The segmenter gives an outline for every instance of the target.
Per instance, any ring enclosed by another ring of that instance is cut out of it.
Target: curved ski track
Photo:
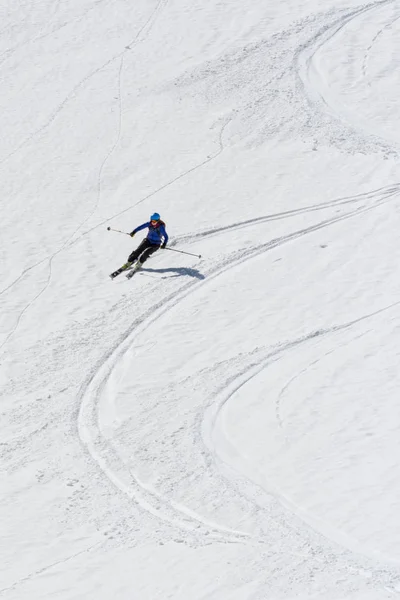
[[[396,155],[400,150],[400,144],[387,139],[369,131],[367,126],[360,122],[352,123],[347,116],[340,111],[340,103],[331,103],[329,96],[329,87],[319,75],[318,69],[315,65],[315,57],[328,41],[332,40],[344,27],[357,18],[367,13],[388,5],[395,4],[395,0],[378,0],[348,12],[344,15],[339,17],[331,24],[320,29],[307,44],[299,47],[295,57],[296,73],[299,84],[311,107],[332,116],[358,136],[362,133],[363,139],[369,139],[389,152],[396,152]],[[392,25],[398,17],[395,17],[379,30],[370,46],[366,50],[364,57],[364,65],[366,65],[366,57],[372,46],[383,30]]]

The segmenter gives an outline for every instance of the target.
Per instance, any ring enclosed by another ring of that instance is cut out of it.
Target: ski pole
[[[107,230],[110,231],[118,232],[126,235],[130,235],[129,233],[125,232],[115,229],[111,228],[112,227],[107,227]]]
[[[182,253],[189,255],[194,256],[198,258],[201,258],[201,255],[194,254],[192,253],[179,250],[178,250],[171,248],[167,247],[163,249],[177,252]]]

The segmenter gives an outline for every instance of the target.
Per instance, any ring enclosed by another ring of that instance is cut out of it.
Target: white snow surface
[[[394,1],[314,0],[267,2],[260,0],[36,0],[0,0],[0,207],[0,354],[1,426],[0,449],[0,599],[11,600],[382,600],[400,596],[400,245],[400,58],[400,4]],[[122,264],[143,235],[131,239],[106,228],[130,231],[157,210],[166,221],[172,249],[201,254],[201,258],[160,249],[129,282],[123,275],[111,282],[109,273]]]

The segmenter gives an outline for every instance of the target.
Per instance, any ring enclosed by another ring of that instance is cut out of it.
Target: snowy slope
[[[400,8],[394,1],[265,2],[158,0],[90,0],[0,2],[0,122],[1,234],[0,257],[0,388],[1,394],[0,597],[9,600],[82,599],[167,600],[382,600],[400,595],[398,363],[400,334],[400,293],[398,233],[400,226],[398,161],[400,156],[398,51]],[[107,226],[129,232],[156,211],[165,219],[173,248],[203,255],[201,259],[160,250],[130,282],[122,276],[111,283],[107,275],[124,262],[138,239],[107,231]]]

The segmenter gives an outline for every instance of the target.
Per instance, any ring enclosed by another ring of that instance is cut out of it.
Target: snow
[[[356,0],[281,2],[154,0],[85,0],[0,2],[0,122],[1,234],[0,257],[0,390],[1,394],[0,481],[0,597],[9,600],[135,599],[140,600],[385,600],[400,595],[400,492],[398,392],[399,385],[400,295],[398,232],[400,225],[398,163],[400,157],[398,48],[400,14],[397,2],[384,0],[364,4]],[[201,254],[201,259],[167,250],[156,253],[129,282],[123,275],[111,282],[107,275],[122,264],[138,241],[106,229],[132,230],[157,210],[166,221],[172,249]]]

